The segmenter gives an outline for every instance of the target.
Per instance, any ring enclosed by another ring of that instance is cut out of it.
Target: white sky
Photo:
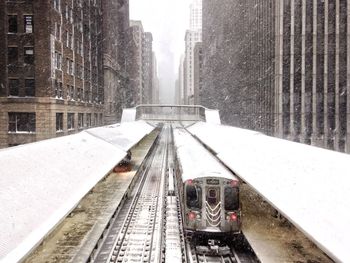
[[[180,56],[184,51],[185,45],[184,40],[186,28],[189,28],[189,6],[192,0],[130,0],[130,19],[135,20],[141,20],[145,31],[153,33],[153,49],[156,54],[158,62],[158,72],[159,78],[164,80],[169,79],[169,83],[167,84],[167,88],[164,88],[165,85],[161,85],[161,98],[164,97],[173,96],[174,83],[176,74],[178,70]],[[170,57],[170,52],[174,55],[173,69],[168,66]],[[163,103],[167,100],[167,99],[162,98]],[[173,75],[174,80],[168,76]]]

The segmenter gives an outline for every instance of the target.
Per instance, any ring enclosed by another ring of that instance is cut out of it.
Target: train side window
[[[226,210],[238,210],[239,208],[239,190],[237,187],[233,187],[227,186],[224,189],[224,197],[225,205],[224,203],[225,209]]]
[[[202,207],[202,199],[201,201],[202,194],[202,190],[200,186],[190,185],[186,185],[186,203],[188,208],[201,209]]]

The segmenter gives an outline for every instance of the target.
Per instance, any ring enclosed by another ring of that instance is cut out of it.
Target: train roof
[[[213,177],[230,179],[232,180],[238,178],[220,163],[212,154],[191,135],[183,128],[174,129],[174,139],[178,160],[179,163],[182,169],[182,180],[185,181],[191,179],[195,179],[209,177]]]

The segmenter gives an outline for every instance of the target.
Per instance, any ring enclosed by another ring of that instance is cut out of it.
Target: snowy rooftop
[[[35,247],[79,202],[96,184],[100,180],[112,170],[114,166],[124,158],[127,150],[138,142],[147,134],[152,131],[153,127],[142,121],[92,129],[76,134],[0,150],[0,208],[2,212],[0,216],[0,262],[17,262]]]
[[[255,132],[221,125],[214,125],[206,123],[197,123],[189,128],[190,132],[195,135],[205,144],[213,150],[221,160],[259,193],[311,239],[325,252],[337,262],[350,262],[350,231],[349,227],[350,219],[350,155],[340,153],[271,137]]]

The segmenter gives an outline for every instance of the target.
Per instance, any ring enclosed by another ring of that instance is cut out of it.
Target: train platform
[[[350,252],[348,244],[350,244],[350,230],[348,226],[350,221],[350,181],[349,177],[350,171],[350,155],[272,137],[253,131],[222,125],[216,125],[200,122],[189,127],[188,130],[204,144],[228,167],[235,173],[266,201],[273,207],[333,260],[337,262],[350,262]]]
[[[247,240],[255,252],[257,256],[262,263],[266,262],[270,263],[291,262],[318,262],[329,263],[334,262],[316,246],[302,233],[285,219],[276,213],[276,210],[265,201],[250,187],[246,184],[241,185],[241,191],[242,213],[243,217],[242,230]]]
[[[135,175],[138,169],[153,143],[157,135],[157,131],[154,131],[146,137],[131,149],[132,154],[131,171],[118,173],[112,172],[104,180],[97,184],[87,196],[83,198],[79,204],[63,222],[45,239],[43,244],[36,249],[24,262],[86,262],[90,256],[93,250],[114,212],[124,199],[128,189],[130,189],[135,182]]]
[[[136,144],[155,128],[142,120],[130,123],[113,125],[86,130],[76,134],[0,150],[0,205],[1,211],[7,211],[0,214],[0,224],[2,228],[0,232],[0,262],[16,262],[21,261],[29,255],[72,211],[97,183],[104,179],[117,164],[126,156],[128,148]]]

